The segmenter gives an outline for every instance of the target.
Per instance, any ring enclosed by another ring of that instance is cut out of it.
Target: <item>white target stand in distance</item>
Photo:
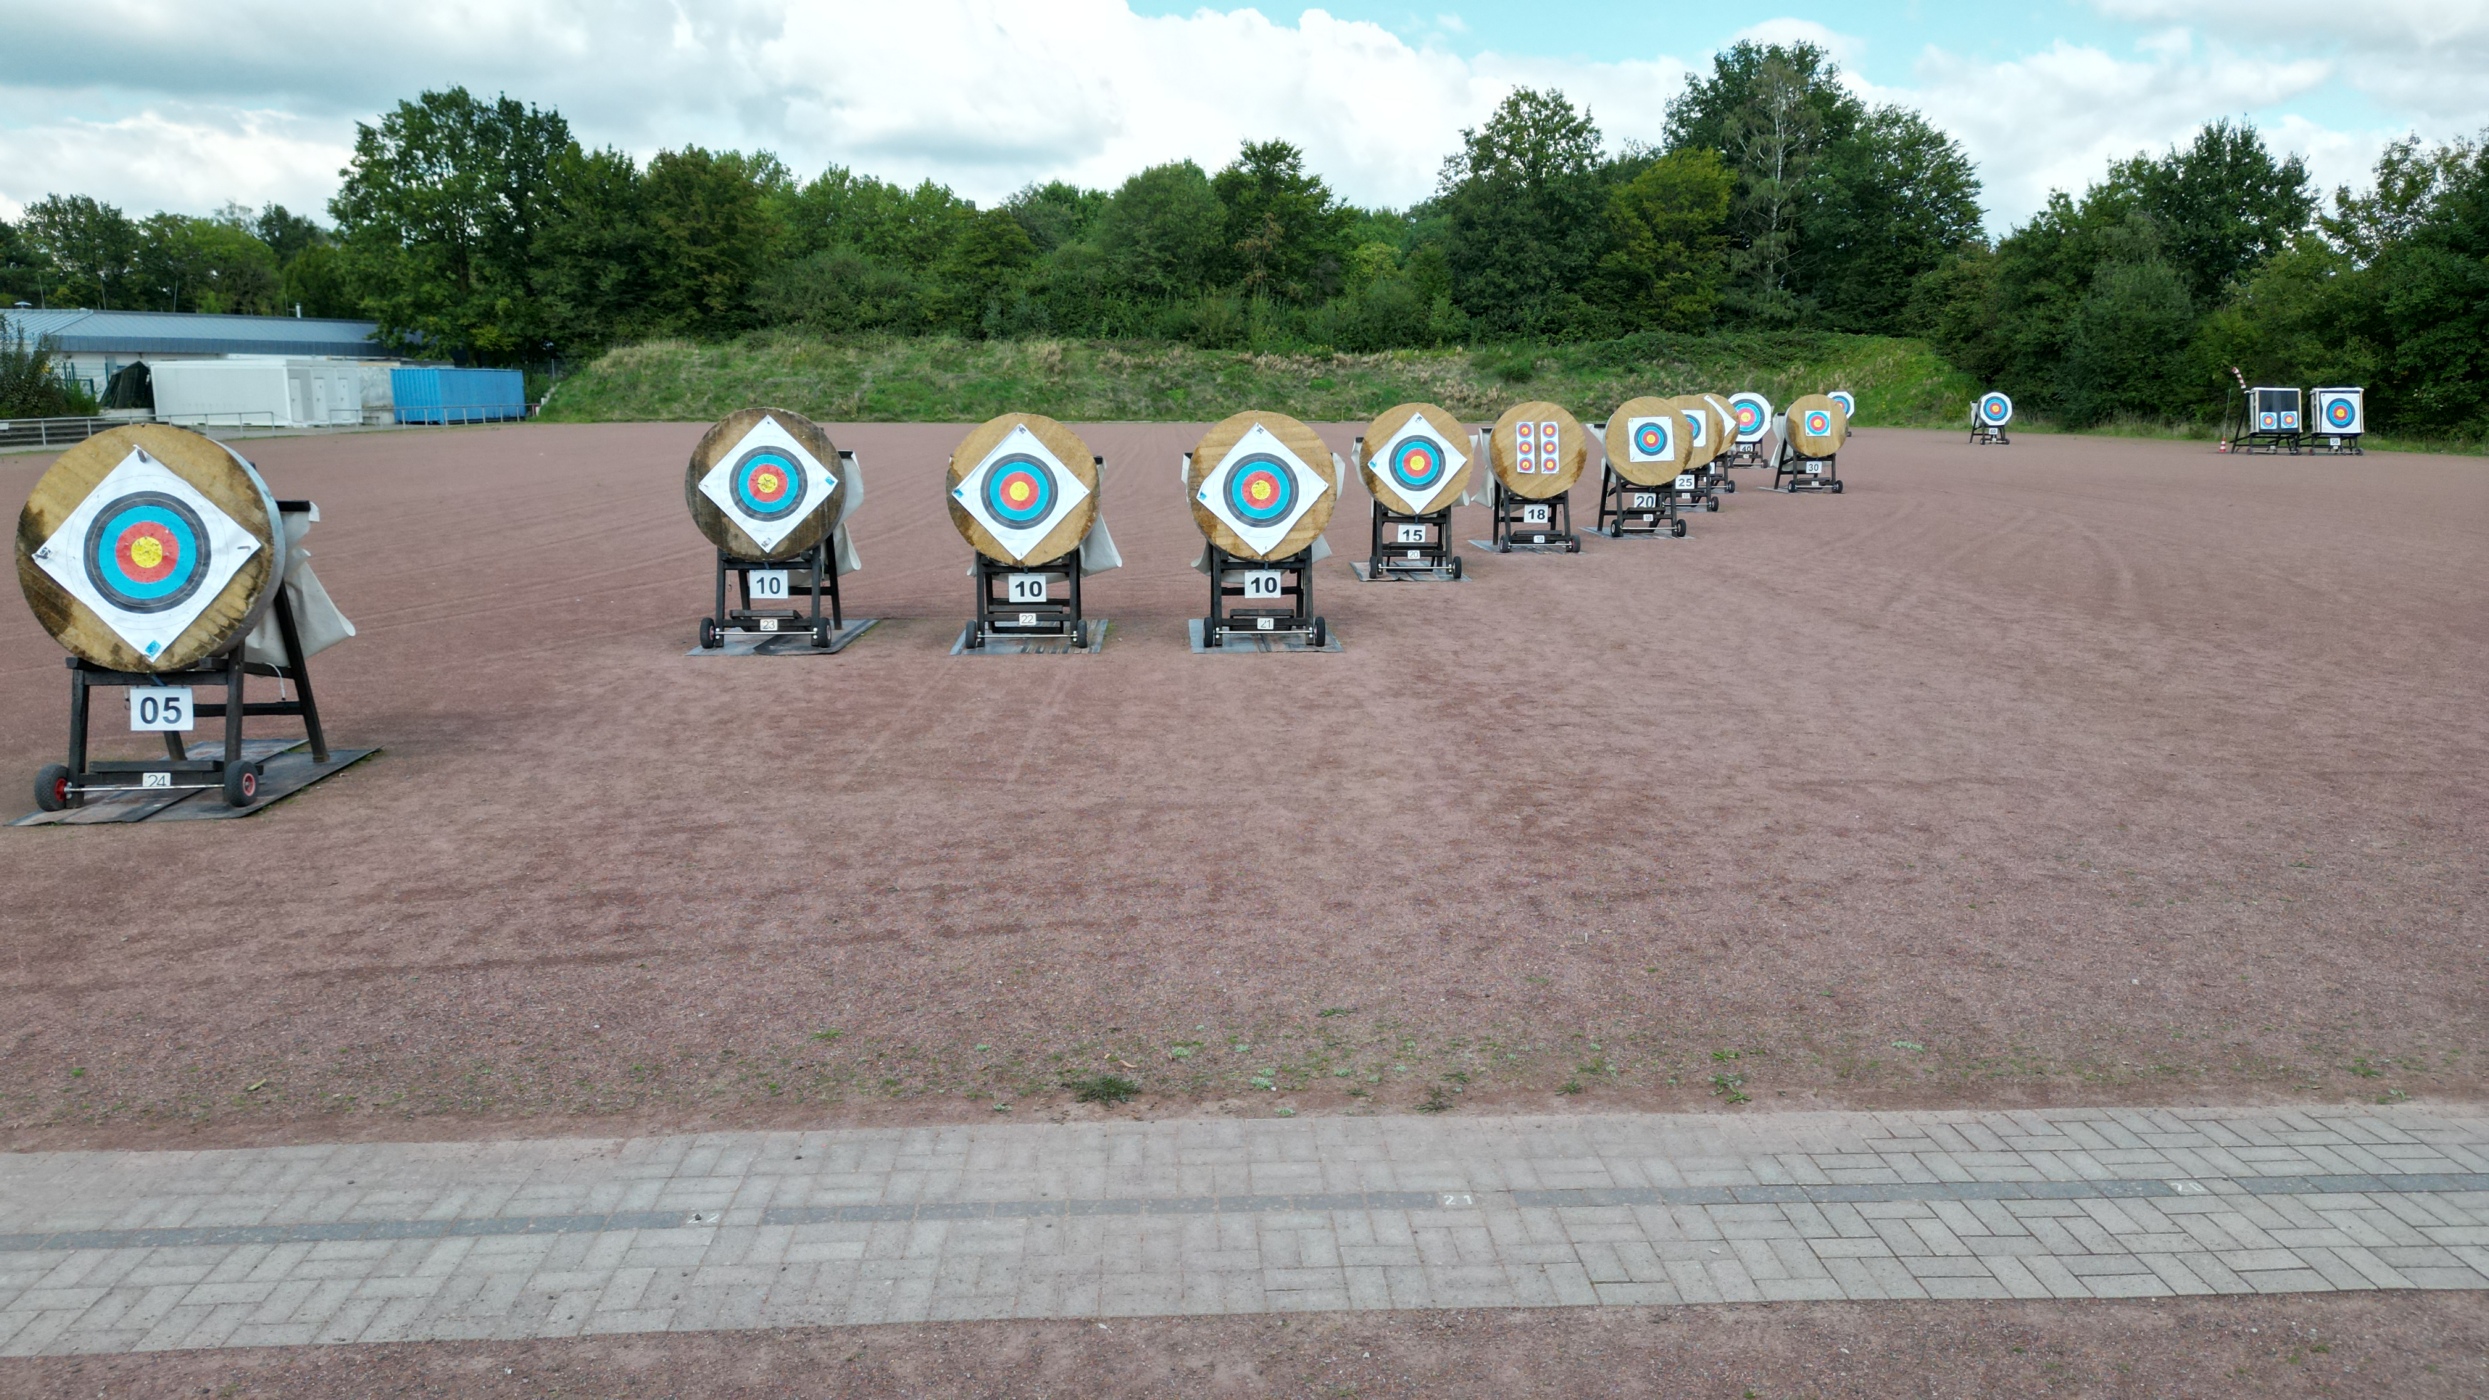
[[[1772,457],[1763,444],[1772,431],[1775,410],[1769,399],[1759,392],[1745,391],[1729,395],[1726,406],[1730,417],[1731,446],[1719,461],[1723,468],[1769,468],[1772,464]]]
[[[2000,391],[1990,391],[1977,399],[1972,406],[1969,442],[1974,445],[1988,444],[2011,445],[2006,429],[2013,417],[2014,407],[2010,397]]]
[[[975,583],[976,612],[952,653],[1094,652],[1103,646],[1107,621],[1085,615],[1083,577],[1121,566],[1121,560],[1101,515],[1104,462],[1067,426],[1042,415],[1015,413],[994,418],[972,431],[951,456],[946,472],[947,501],[953,523],[974,550],[969,572]]]
[[[2318,387],[2311,391],[2313,416],[2312,435],[2326,442],[2327,446],[2321,450],[2329,455],[2365,455],[2360,441],[2364,433],[2364,389],[2360,387]]]

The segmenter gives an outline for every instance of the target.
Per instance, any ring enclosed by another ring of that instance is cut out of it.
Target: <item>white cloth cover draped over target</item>
[[[285,511],[281,516],[287,550],[284,586],[305,659],[357,634],[354,625],[342,614],[310,567],[310,555],[300,542],[319,518],[316,505],[306,512]],[[278,620],[272,607],[244,638],[244,660],[269,664],[284,664],[287,659]]]

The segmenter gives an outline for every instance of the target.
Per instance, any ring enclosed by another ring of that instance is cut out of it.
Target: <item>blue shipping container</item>
[[[516,370],[421,367],[392,369],[391,380],[396,422],[403,424],[449,424],[517,420],[527,416],[523,374]]]

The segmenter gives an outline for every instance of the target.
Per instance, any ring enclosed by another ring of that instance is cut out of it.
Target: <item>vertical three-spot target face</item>
[[[115,607],[131,613],[152,614],[176,608],[195,594],[209,575],[213,552],[203,520],[188,504],[164,492],[146,491],[123,496],[105,505],[94,517],[84,541],[82,565],[93,588]]]
[[[1296,507],[1297,477],[1287,463],[1270,454],[1256,454],[1236,462],[1226,476],[1221,498],[1229,511],[1248,526],[1269,528],[1288,518]]]
[[[809,494],[809,485],[801,467],[786,450],[773,446],[762,446],[745,453],[731,469],[731,488],[740,509],[755,521],[774,522],[800,513]]]

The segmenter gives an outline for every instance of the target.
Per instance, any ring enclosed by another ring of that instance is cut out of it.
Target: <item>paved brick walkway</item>
[[[2388,1109],[2132,1111],[1184,1121],[151,1153],[40,1153],[0,1157],[0,1355],[984,1318],[1789,1299],[2139,1296],[2376,1288],[2489,1288],[2489,1113],[2408,1105]]]

